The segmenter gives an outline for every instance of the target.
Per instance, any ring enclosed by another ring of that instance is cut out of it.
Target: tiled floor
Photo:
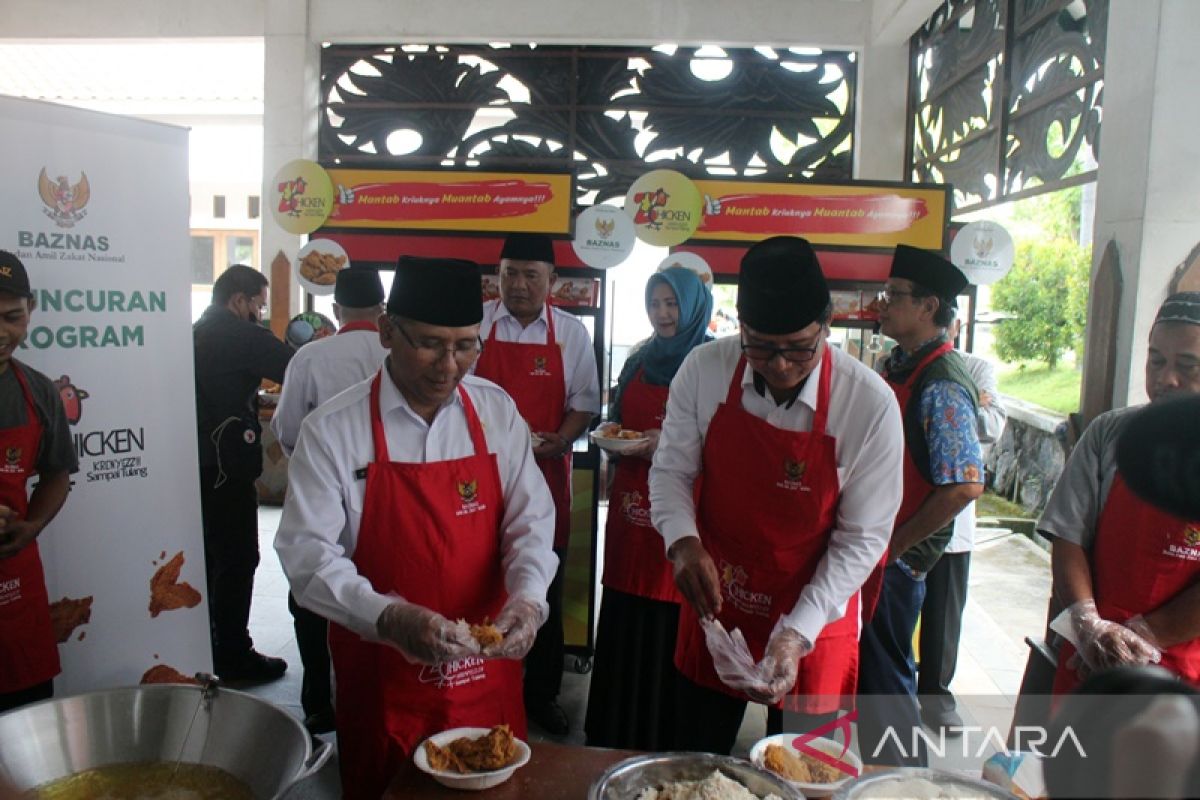
[[[952,688],[960,700],[960,711],[967,725],[994,726],[1003,734],[1007,732],[1027,655],[1024,636],[1041,634],[1050,584],[1048,555],[1019,535],[980,533],[980,542],[972,559],[970,583],[958,669]],[[250,628],[257,650],[287,659],[290,668],[282,680],[246,689],[302,718],[300,695],[301,667],[287,602],[287,583],[271,545],[282,510],[264,506],[259,513],[261,560],[256,577]],[[565,741],[576,745],[584,742],[583,726],[589,678],[569,668],[565,671],[560,701],[573,726]],[[932,765],[977,772],[979,763],[996,748],[985,746],[983,756],[977,752],[983,743],[979,737],[963,745],[961,740],[951,740],[944,756],[931,754]],[[751,745],[765,734],[765,708],[751,704],[741,728],[734,754],[746,756]],[[326,784],[337,777],[335,764],[321,776]],[[530,730],[533,741],[549,739],[536,730]]]

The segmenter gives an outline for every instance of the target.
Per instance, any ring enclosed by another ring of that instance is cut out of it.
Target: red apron
[[[475,374],[500,385],[514,400],[519,411],[533,432],[557,432],[564,418],[566,410],[566,386],[562,352],[556,342],[553,309],[547,304],[547,340],[543,345],[500,341],[496,337],[496,324],[492,327],[483,351],[476,364]],[[570,451],[563,456],[537,459],[537,463],[545,478],[554,502],[556,510],[554,548],[560,551],[568,545],[571,525],[571,475],[572,457]]]
[[[666,557],[663,539],[653,527],[650,518],[648,476],[651,462],[643,458],[625,457],[618,460],[610,492],[609,511],[606,522],[603,585],[618,591],[655,600],[679,603],[683,600],[674,582],[672,565]],[[639,369],[624,391],[621,401],[622,426],[635,430],[662,429],[669,387],[645,383],[643,371]]]
[[[901,503],[893,528],[893,533],[915,514],[935,488],[922,474],[911,455],[911,449],[906,442],[903,469],[903,490]],[[913,387],[921,375],[928,366],[953,348],[952,342],[945,342],[924,357],[904,382],[892,381],[887,375],[883,376],[895,394],[903,418],[906,413]],[[889,562],[890,553],[885,553],[880,563],[865,582],[862,591],[865,621],[872,618],[882,589],[884,570]]]
[[[1200,574],[1200,520],[1188,521],[1158,509],[1135,496],[1118,473],[1114,480],[1098,522],[1091,562],[1094,594],[1100,617],[1122,624],[1133,616],[1154,611],[1194,584]],[[1194,686],[1200,686],[1200,638],[1163,650],[1161,665]],[[1053,691],[1056,695],[1072,691],[1080,682],[1075,670],[1066,668],[1067,661],[1076,652],[1072,645],[1064,643],[1060,651]]]
[[[61,671],[56,639],[51,623],[48,595],[38,546],[36,540],[12,557],[0,560],[0,694],[29,688],[51,679]],[[0,445],[6,457],[0,465],[0,503],[16,511],[19,519],[25,519],[28,507],[27,481],[34,471],[42,430],[25,376],[13,359],[10,364],[18,380],[25,403],[26,423],[22,426],[0,430]]]
[[[431,608],[451,620],[481,621],[498,613],[506,597],[502,575],[499,529],[503,514],[503,498],[495,456],[488,453],[482,427],[467,393],[459,387],[475,454],[461,459],[426,463],[390,462],[379,406],[381,371],[372,382],[370,398],[375,460],[368,468],[363,511],[353,563],[378,593],[396,593],[411,602]],[[526,738],[526,721],[522,699],[522,666],[521,661],[468,659],[440,666],[412,665],[393,647],[365,641],[341,626],[330,624],[329,641],[335,672],[338,743],[345,797],[378,800],[395,773],[424,737],[453,727],[509,724],[517,737]]]
[[[702,541],[721,575],[722,610],[718,617],[727,629],[741,628],[753,657],[760,661],[777,619],[791,611],[825,553],[835,520],[839,494],[835,439],[826,434],[833,350],[827,347],[819,369],[818,399],[811,432],[784,431],[745,411],[741,405],[744,358],[738,360],[725,402],[719,406],[709,426],[703,450],[703,481],[698,510],[698,526]],[[855,694],[858,662],[859,602],[857,593],[848,602],[846,615],[823,628],[812,653],[800,660],[797,683],[779,707],[810,714],[836,710]],[[697,615],[690,604],[682,602],[675,655],[675,666],[692,682],[743,699],[750,699],[726,686],[716,674]]]

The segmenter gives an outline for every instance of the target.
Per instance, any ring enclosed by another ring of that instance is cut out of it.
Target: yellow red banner
[[[935,250],[943,250],[949,187],[928,185],[839,185],[768,183],[716,180],[695,180],[695,184],[703,196],[704,218],[690,241],[756,241],[775,235],[800,235],[815,244],[869,247],[888,247],[901,244]]]
[[[428,171],[328,169],[334,190],[334,208],[326,223],[329,227],[486,232],[531,232],[567,235],[571,230],[573,189],[571,174],[459,171]]]

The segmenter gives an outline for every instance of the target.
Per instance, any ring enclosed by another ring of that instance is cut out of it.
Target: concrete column
[[[262,218],[260,263],[269,276],[271,263],[281,253],[293,260],[301,245],[301,237],[287,232],[277,225],[270,207],[271,184],[277,169],[295,158],[315,159],[317,154],[320,45],[308,39],[308,4],[285,0],[265,0],[265,49],[264,78]],[[271,309],[272,319],[284,312],[288,319],[300,310],[301,289],[297,285],[292,287],[288,309]]]
[[[1096,265],[1110,239],[1117,243],[1124,282],[1118,324],[1114,401],[1117,406],[1145,402],[1144,369],[1149,331],[1174,269],[1184,260],[1200,238],[1200,205],[1195,194],[1200,182],[1200,103],[1196,103],[1195,76],[1200,74],[1200,49],[1195,47],[1194,36],[1200,29],[1200,3],[1188,0],[1112,0],[1106,54],[1102,136],[1097,191],[1093,251]]]
[[[906,107],[909,65],[908,60],[909,49],[906,41],[898,43],[877,43],[866,46],[859,53],[859,69],[854,148],[857,155],[853,174],[855,179],[870,180],[905,180],[905,135],[907,124]]]

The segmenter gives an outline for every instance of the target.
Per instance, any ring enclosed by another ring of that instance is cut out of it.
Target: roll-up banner
[[[28,270],[36,304],[25,345],[15,357],[57,382],[80,464],[62,512],[38,537],[63,669],[56,681],[56,695],[130,684],[211,669],[202,529],[199,503],[190,302],[188,138],[187,129],[38,102],[0,97],[0,186],[0,247],[16,253]]]

